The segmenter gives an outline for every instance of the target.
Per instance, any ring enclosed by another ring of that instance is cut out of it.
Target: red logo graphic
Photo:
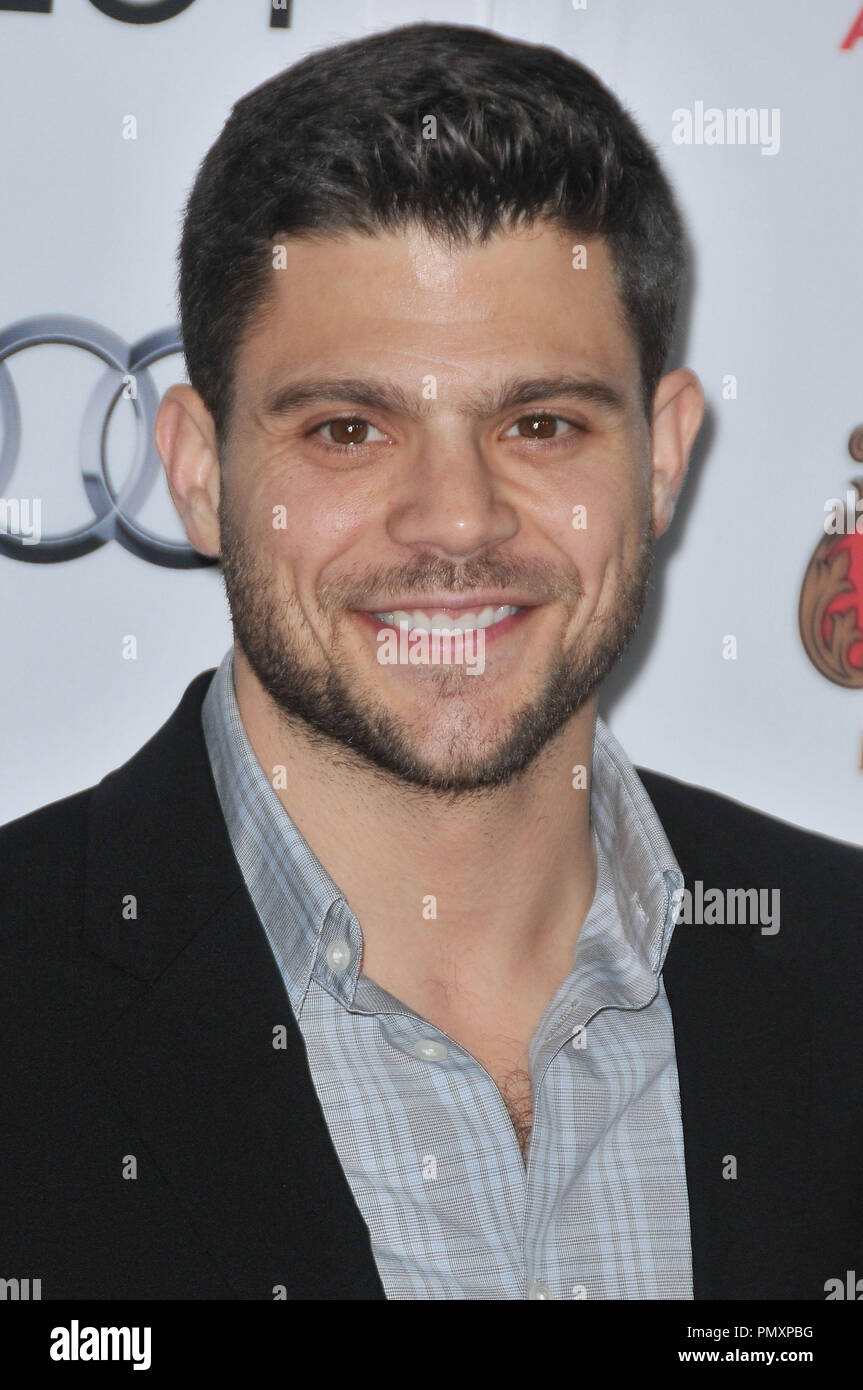
[[[845,526],[821,537],[808,564],[801,588],[799,608],[799,628],[805,650],[816,669],[829,680],[847,688],[863,688],[863,505],[845,508]],[[849,440],[849,453],[856,462],[863,462],[863,430],[863,425],[854,430]],[[850,480],[858,503],[863,502],[863,476]]]
[[[861,9],[844,38],[840,46],[841,50],[850,50],[859,39],[863,38],[863,9]]]

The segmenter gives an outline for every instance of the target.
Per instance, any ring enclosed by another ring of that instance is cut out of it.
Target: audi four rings
[[[142,559],[168,568],[197,568],[219,563],[185,543],[155,534],[136,520],[136,514],[147,499],[162,468],[152,435],[160,397],[148,368],[160,358],[183,349],[177,328],[162,329],[130,345],[113,332],[88,319],[73,316],[47,315],[20,320],[0,332],[0,420],[3,424],[0,451],[0,498],[4,497],[18,457],[21,434],[21,416],[17,394],[5,359],[29,347],[51,343],[75,346],[93,353],[106,364],[106,370],[93,389],[83,414],[79,446],[80,468],[94,519],[79,529],[41,537],[37,544],[0,530],[0,552],[18,560],[46,563],[70,560],[94,551],[113,539]],[[117,492],[111,484],[106,459],[108,424],[117,399],[123,393],[133,404],[138,428],[133,466],[123,487]],[[134,376],[134,393],[125,389]]]

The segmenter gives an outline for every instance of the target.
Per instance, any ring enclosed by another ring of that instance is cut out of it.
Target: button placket
[[[337,939],[329,944],[326,949],[326,959],[331,969],[336,973],[343,973],[350,964],[352,954],[349,943],[344,939]]]
[[[445,1061],[449,1055],[449,1050],[443,1042],[435,1039],[425,1037],[416,1039],[411,1046],[412,1053],[422,1060],[440,1062]]]
[[[554,1300],[554,1295],[549,1285],[543,1281],[533,1281],[528,1288],[527,1295],[527,1300]]]

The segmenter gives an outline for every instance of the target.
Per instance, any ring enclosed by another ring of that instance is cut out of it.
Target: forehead
[[[484,244],[450,250],[418,228],[371,236],[353,233],[317,238],[287,238],[284,242],[284,266],[271,272],[272,291],[263,314],[242,345],[237,364],[238,396],[253,405],[267,397],[281,382],[324,371],[358,377],[371,369],[412,386],[431,373],[441,388],[468,389],[514,368],[546,372],[584,370],[604,377],[634,399],[638,389],[638,351],[625,321],[608,248],[600,238],[578,238],[544,222],[517,232],[498,232]],[[576,245],[584,246],[586,255],[573,264]]]

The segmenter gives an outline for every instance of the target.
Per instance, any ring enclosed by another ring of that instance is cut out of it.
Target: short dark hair
[[[543,218],[578,236],[599,235],[607,241],[622,306],[622,319],[638,344],[643,404],[648,417],[673,335],[679,283],[685,260],[683,227],[670,185],[632,117],[590,70],[553,48],[517,42],[480,27],[416,22],[314,52],[239,99],[201,165],[187,202],[178,257],[180,318],[188,376],[212,415],[220,448],[229,438],[237,350],[272,294],[273,244],[290,235],[332,235],[353,230],[373,235],[417,225],[451,246],[483,243],[493,234]],[[436,119],[436,138],[424,138],[423,120],[430,115]]]

